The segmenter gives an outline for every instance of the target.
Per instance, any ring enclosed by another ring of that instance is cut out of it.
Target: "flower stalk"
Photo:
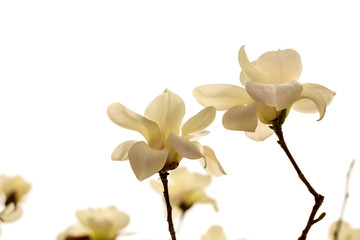
[[[159,174],[163,185],[164,191],[163,193],[166,204],[167,209],[167,213],[168,229],[172,240],[176,240],[176,236],[172,218],[172,207],[171,207],[169,194],[168,187],[168,182],[167,177],[169,174],[166,170],[165,172],[161,170],[160,172],[159,170]]]
[[[288,148],[284,139],[282,129],[282,125],[284,122],[286,115],[286,110],[283,110],[279,118],[275,119],[270,127],[274,131],[278,138],[278,143],[286,154],[297,173],[300,179],[305,185],[309,191],[314,197],[315,203],[310,214],[307,224],[303,230],[301,236],[297,240],[305,240],[310,229],[313,225],[321,220],[325,217],[326,213],[324,212],[316,219],[316,214],[323,202],[324,198],[321,194],[317,193],[308,181],[305,176],[300,169],[295,160],[291,154]]]

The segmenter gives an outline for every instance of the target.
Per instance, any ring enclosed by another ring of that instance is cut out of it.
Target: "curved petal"
[[[242,46],[239,51],[238,58],[238,60],[242,70],[246,75],[249,80],[252,81],[260,83],[272,83],[270,79],[262,72],[253,65],[255,64],[250,63],[250,62],[247,56],[244,47],[246,46]]]
[[[213,106],[209,106],[200,111],[200,112],[191,118],[186,122],[183,125],[181,130],[182,134],[183,138],[184,137],[192,133],[200,132],[210,125],[214,120],[216,115],[216,110]]]
[[[132,111],[119,103],[113,103],[107,108],[107,113],[110,119],[116,124],[124,128],[136,131],[142,134],[150,145],[155,147],[160,144],[160,130],[158,125],[154,122]]]
[[[258,111],[257,109],[258,115],[258,119],[263,123],[267,124],[271,124],[278,116],[278,112],[275,107],[270,106],[262,104],[258,104]]]
[[[224,114],[223,118],[222,123],[225,128],[230,130],[247,131],[255,131],[255,129],[257,125],[257,106],[256,102],[254,102],[249,105],[245,106],[241,105],[235,106],[231,108]]]
[[[217,225],[213,225],[215,226],[210,227],[208,231],[202,236],[201,240],[227,240],[227,238],[224,233],[222,227]]]
[[[113,152],[111,156],[111,159],[117,161],[124,161],[129,159],[128,155],[129,149],[138,141],[134,140],[128,140],[130,141],[126,141],[118,145]]]
[[[163,93],[154,99],[148,106],[145,111],[145,116],[159,125],[162,136],[163,144],[168,136],[172,132],[179,134],[180,129],[183,118],[185,114],[185,106],[183,100],[177,95],[173,93],[166,88]]]
[[[256,141],[263,141],[269,137],[274,133],[272,129],[269,128],[269,125],[263,124],[263,123],[259,121],[256,129],[255,132],[245,132],[246,136]]]
[[[270,51],[263,54],[256,60],[255,67],[265,74],[269,78],[272,83],[285,83],[294,80],[298,80],[300,76],[302,71],[302,67],[301,58],[299,54],[295,50],[291,49],[285,49],[287,50]]]
[[[321,85],[308,83],[303,85],[304,88],[302,94],[301,94],[298,99],[300,99],[294,103],[292,107],[294,110],[305,113],[310,113],[319,112],[320,116],[320,120],[322,119],[325,113],[326,108],[331,102],[336,93]]]
[[[205,158],[200,158],[199,161],[200,163],[210,175],[218,177],[221,176],[226,175],[226,173],[218,160],[214,152],[211,148],[207,146],[203,146]]]
[[[206,130],[204,130],[194,133],[188,135],[184,137],[186,139],[190,141],[196,141],[200,139],[200,138],[209,134],[210,132]]]
[[[203,155],[198,147],[192,142],[184,138],[180,137],[173,133],[172,134],[171,132],[169,137],[173,146],[177,153],[186,158],[191,159],[197,159],[203,157]]]
[[[22,216],[23,212],[21,208],[20,207],[16,207],[14,203],[9,203],[0,213],[0,223],[1,221],[6,222],[13,222],[17,220]]]
[[[203,85],[198,87],[193,90],[193,95],[196,100],[202,105],[206,107],[207,106],[214,106],[218,110],[226,110],[236,105],[241,105],[250,103],[252,100],[245,90],[244,88],[235,85],[227,84],[211,84],[207,85]]]
[[[243,85],[241,86],[245,86],[248,81],[250,81],[246,75],[242,70],[240,73],[240,83]]]
[[[256,101],[263,104],[270,106],[275,106],[277,110],[281,110],[286,108],[293,104],[300,95],[303,89],[302,85],[296,81],[290,81],[290,82],[279,84],[265,84],[254,82],[246,82],[246,89],[249,95]]]
[[[168,154],[168,150],[166,149],[160,150],[156,150],[149,147],[145,142],[141,141],[136,143],[130,148],[129,153],[129,159],[131,167],[136,177],[141,181],[151,176],[161,170],[165,165]]]

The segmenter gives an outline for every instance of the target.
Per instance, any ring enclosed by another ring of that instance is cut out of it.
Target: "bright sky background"
[[[24,205],[24,216],[14,224],[2,224],[2,238],[8,240],[28,239],[53,240],[60,232],[77,221],[74,214],[77,209],[114,205],[131,216],[131,222],[126,231],[140,234],[119,239],[169,239],[161,196],[150,188],[148,180],[140,182],[134,176],[128,162],[114,162],[109,159],[113,150],[121,142],[132,139],[143,140],[140,134],[118,127],[107,118],[106,109],[110,103],[119,102],[142,115],[149,102],[167,88],[181,96],[186,105],[185,121],[202,109],[192,96],[192,90],[199,85],[215,83],[239,84],[240,68],[237,61],[238,49],[245,44],[250,61],[267,51],[290,48],[297,50],[302,57],[303,71],[300,81],[321,84],[337,92],[322,121],[317,122],[318,114],[308,115],[291,112],[284,126],[284,135],[290,149],[305,175],[317,191],[325,196],[325,201],[319,212],[326,211],[327,217],[311,229],[308,240],[326,239],[329,225],[338,218],[344,194],[345,175],[352,158],[359,159],[359,101],[358,96],[360,40],[359,29],[360,17],[356,1],[308,1],[96,1],[89,0],[30,1],[5,0],[0,3],[0,174],[14,175],[19,174],[33,185]],[[239,132],[225,130],[221,124],[222,112],[218,112],[215,122],[209,129],[212,133],[202,139],[201,143],[212,146],[228,175],[214,179],[207,192],[218,201],[220,211],[215,213],[210,205],[198,205],[188,212],[178,236],[179,240],[197,240],[214,224],[221,224],[229,240],[244,238],[251,240],[274,239],[298,239],[315,201],[298,177],[273,136],[264,142],[255,142]],[[355,227],[360,227],[360,161],[354,166],[345,218]],[[184,159],[180,163],[193,171],[206,173],[197,162]]]

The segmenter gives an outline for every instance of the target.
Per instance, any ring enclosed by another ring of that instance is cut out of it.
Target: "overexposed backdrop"
[[[119,102],[142,115],[149,102],[167,88],[181,96],[186,106],[185,121],[203,108],[192,96],[192,90],[199,85],[215,83],[239,84],[240,69],[237,59],[238,49],[245,44],[249,59],[254,60],[266,51],[290,48],[297,50],[302,57],[303,71],[300,81],[321,84],[337,92],[322,121],[317,122],[318,114],[306,115],[292,111],[286,121],[283,130],[289,147],[305,175],[317,191],[326,197],[319,213],[326,210],[327,216],[312,228],[308,240],[326,239],[329,225],[338,218],[344,194],[345,175],[352,158],[359,159],[359,99],[360,37],[358,33],[360,18],[354,1],[295,1],[133,1],[53,0],[11,1],[0,1],[0,174],[14,175],[19,174],[33,185],[24,205],[24,216],[13,224],[2,224],[2,238],[6,240],[30,239],[51,240],[67,227],[76,223],[75,210],[114,205],[131,216],[131,222],[125,231],[139,234],[119,239],[165,240],[169,238],[161,196],[150,188],[148,180],[140,182],[135,178],[128,162],[114,162],[109,159],[113,150],[121,142],[132,139],[142,140],[141,134],[118,127],[107,118],[106,109],[110,103]],[[210,129],[211,133],[200,141],[212,147],[228,175],[214,179],[207,192],[210,196],[217,199],[220,211],[215,213],[210,205],[196,205],[187,213],[178,235],[179,240],[197,240],[214,224],[222,225],[229,240],[244,238],[251,240],[274,239],[297,239],[304,227],[314,202],[312,197],[298,177],[273,135],[264,142],[255,142],[240,132],[225,130],[221,124],[222,112],[218,112],[216,119]],[[345,218],[355,227],[360,227],[360,162],[354,166]],[[180,162],[192,171],[206,173],[197,162],[185,159]]]

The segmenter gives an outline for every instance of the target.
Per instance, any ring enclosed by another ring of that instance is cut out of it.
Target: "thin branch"
[[[281,125],[282,125],[283,121],[277,122],[274,121],[272,127],[271,127],[274,131],[278,138],[278,143],[282,148],[286,154],[292,164],[298,175],[298,176],[305,185],[309,191],[314,197],[315,203],[310,214],[308,221],[305,227],[302,232],[301,236],[297,239],[300,240],[305,240],[309,231],[312,226],[313,225],[321,220],[325,217],[326,213],[324,212],[317,218],[315,219],[316,214],[323,202],[324,198],[322,195],[318,194],[308,181],[302,172],[294,159],[291,154],[286,144],[284,139]]]
[[[348,198],[349,198],[349,189],[350,177],[353,167],[355,163],[355,159],[354,158],[350,164],[346,177],[345,192],[343,203],[340,215],[333,235],[334,235],[334,240],[338,240],[339,235],[341,227],[346,206]]]
[[[172,208],[170,202],[169,194],[168,189],[168,183],[167,176],[170,174],[167,172],[160,171],[159,174],[164,188],[164,192],[163,192],[166,204],[167,209],[167,213],[168,229],[172,240],[176,240],[176,236],[173,223],[172,216]]]

